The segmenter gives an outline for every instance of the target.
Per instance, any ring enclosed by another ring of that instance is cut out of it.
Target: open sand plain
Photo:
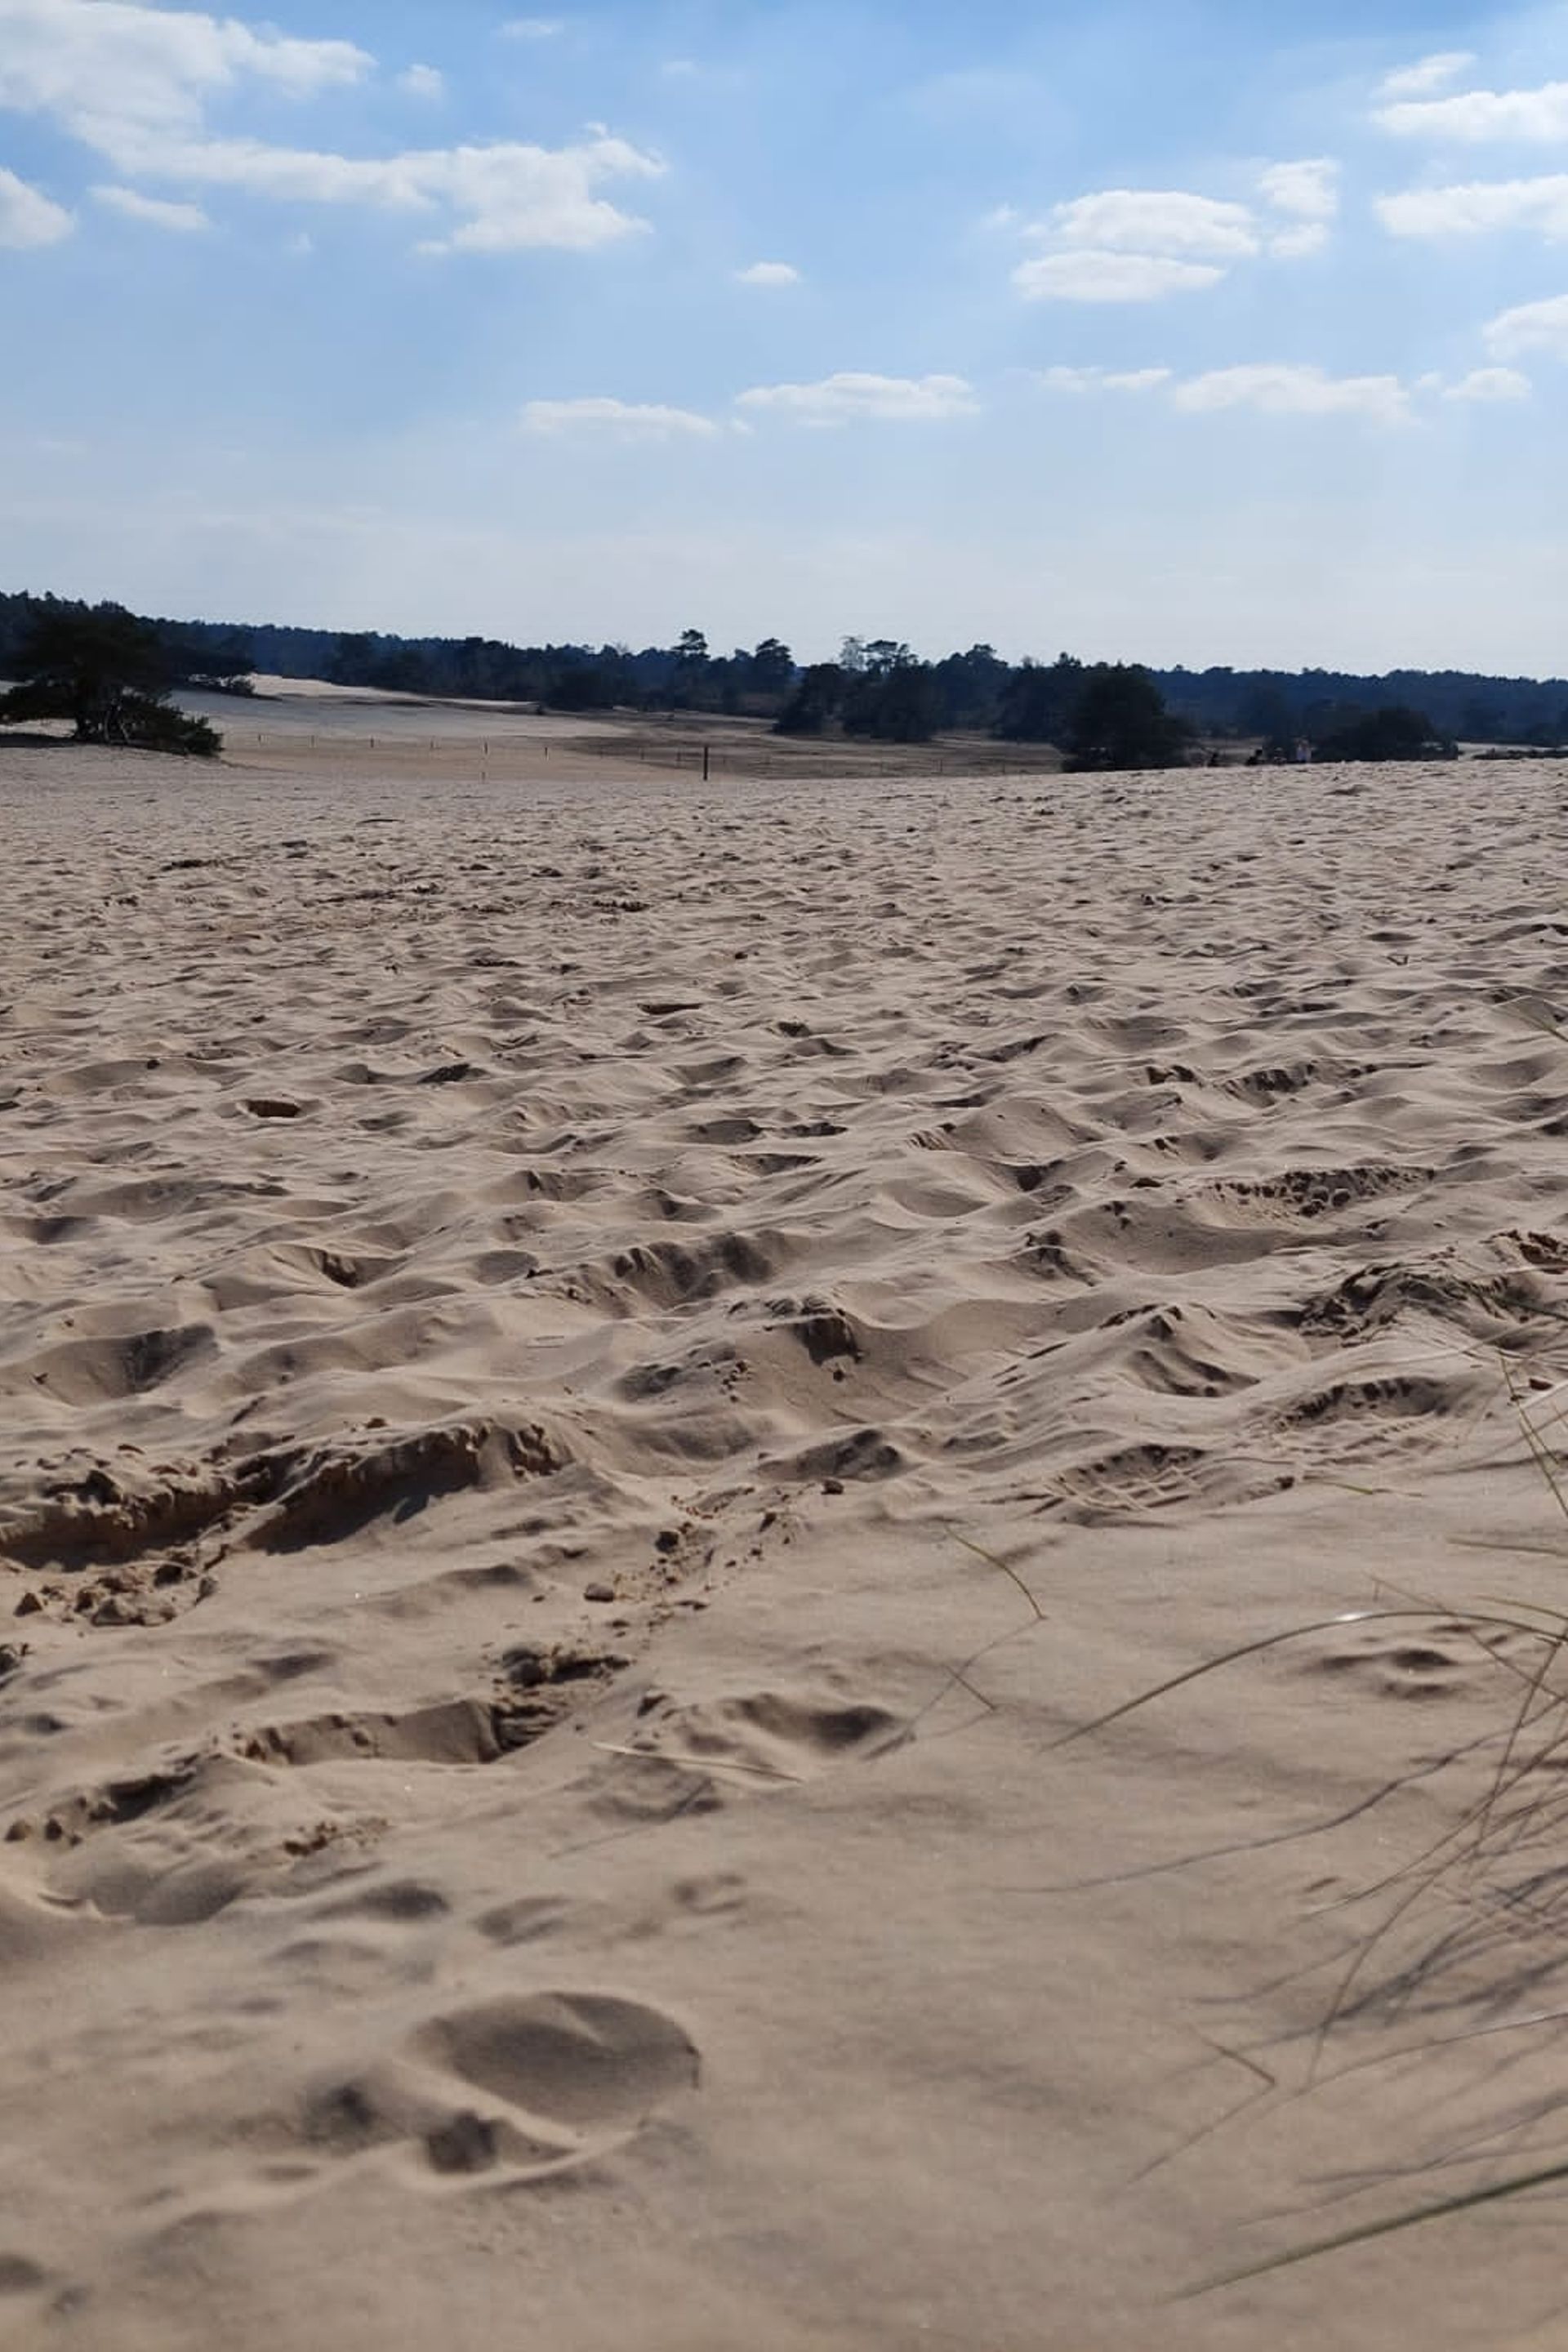
[[[1568,2342],[1567,2184],[1223,2285],[1271,2256],[1568,2158],[1568,1823],[1548,1764],[1476,1815],[1542,1654],[1486,1611],[1562,1601],[1567,1538],[1509,1391],[1554,1442],[1568,1364],[1568,795],[1550,765],[1120,777],[691,779],[645,768],[610,734],[524,738],[493,774],[456,721],[425,760],[370,748],[385,711],[338,709],[324,748],[301,710],[238,715],[224,766],[0,746],[0,2343],[94,2352],[1455,2352]],[[1067,1746],[1075,1729],[1205,1657],[1315,1624]]]

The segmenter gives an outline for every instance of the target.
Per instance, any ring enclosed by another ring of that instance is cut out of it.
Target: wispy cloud
[[[1043,372],[1039,381],[1049,391],[1077,395],[1105,392],[1164,395],[1177,411],[1194,415],[1246,408],[1273,416],[1361,416],[1383,423],[1401,423],[1410,415],[1409,393],[1399,378],[1390,375],[1335,376],[1318,366],[1283,363],[1250,363],[1205,373],[1183,379],[1165,366],[1118,372],[1093,367],[1056,367]],[[1489,395],[1479,387],[1468,395],[1479,399]]]
[[[1490,321],[1484,331],[1488,348],[1499,360],[1507,360],[1539,352],[1568,360],[1568,294],[1508,309]]]
[[[439,69],[426,64],[415,63],[397,76],[398,87],[407,94],[422,100],[439,100],[446,93],[446,79]]]
[[[781,414],[808,425],[826,427],[863,421],[931,422],[974,415],[980,406],[971,385],[961,377],[939,373],[911,380],[862,373],[841,373],[818,382],[753,387],[739,395],[738,405],[751,412]]]
[[[1141,303],[1158,299],[1173,293],[1202,291],[1220,282],[1226,272],[1216,266],[1167,257],[1089,249],[1044,254],[1019,264],[1013,273],[1014,287],[1029,300],[1063,300],[1088,303]]]
[[[1394,70],[1385,77],[1377,94],[1385,100],[1422,98],[1447,89],[1450,84],[1478,61],[1474,53],[1467,51],[1448,51],[1431,54],[1409,67]]]
[[[1292,225],[1272,230],[1267,245],[1270,257],[1283,260],[1304,258],[1324,250],[1329,244],[1331,226],[1340,211],[1340,165],[1331,159],[1320,158],[1276,164],[1259,175],[1258,189],[1266,204]]]
[[[250,80],[302,99],[362,79],[374,61],[346,41],[298,39],[228,19],[137,5],[139,0],[0,0],[0,107],[47,116],[110,163],[122,179],[195,187],[228,187],[276,201],[364,206],[424,217],[431,229],[423,251],[501,253],[542,247],[586,250],[647,228],[602,193],[614,181],[658,177],[659,160],[606,133],[557,149],[511,142],[406,152],[375,159],[205,133],[206,103]],[[415,68],[404,83],[428,97],[440,82],[432,68]]]
[[[502,37],[523,41],[546,41],[559,37],[564,31],[564,23],[563,19],[529,16],[506,21],[498,29]]]
[[[801,271],[787,262],[762,260],[737,270],[734,274],[740,283],[754,287],[776,289],[790,287],[801,282]]]
[[[1100,367],[1058,365],[1042,371],[1039,381],[1048,390],[1074,394],[1086,394],[1101,390],[1142,394],[1156,390],[1172,382],[1173,371],[1165,367],[1152,367],[1132,371],[1107,371]]]
[[[165,231],[181,234],[199,233],[211,228],[210,219],[199,205],[153,198],[135,190],[115,185],[98,185],[90,191],[97,204],[129,218]]]
[[[374,62],[365,52],[346,41],[301,39],[200,13],[137,5],[137,0],[0,0],[0,107],[48,115],[86,143],[109,153],[119,134],[138,126],[145,133],[196,127],[206,100],[256,81],[299,99],[359,80]]]
[[[535,400],[527,404],[521,414],[524,431],[547,437],[584,433],[626,441],[713,437],[721,429],[711,418],[680,407],[653,404],[634,404],[605,395],[565,400]]]
[[[1275,415],[1360,415],[1386,423],[1402,422],[1409,413],[1409,395],[1400,378],[1388,374],[1335,377],[1319,366],[1279,363],[1255,363],[1205,373],[1177,384],[1172,398],[1179,409],[1192,413],[1247,408]]]
[[[1403,100],[1380,108],[1373,117],[1380,127],[1395,135],[1470,142],[1519,141],[1530,143],[1557,143],[1568,137],[1568,82],[1552,82],[1535,89],[1498,91],[1482,89],[1436,98]]]
[[[1437,238],[1458,237],[1507,229],[1533,229],[1551,241],[1568,240],[1568,174],[1559,173],[1503,182],[1485,182],[1408,190],[1377,198],[1374,208],[1384,227],[1396,236]]]
[[[0,166],[0,247],[15,250],[49,246],[68,236],[74,225],[72,215],[9,170]]]
[[[1531,379],[1519,371],[1507,367],[1496,366],[1476,369],[1443,391],[1443,397],[1451,402],[1486,404],[1516,403],[1530,397],[1533,389]]]
[[[1014,268],[1013,284],[1026,299],[1093,303],[1139,303],[1209,289],[1237,266],[1266,253],[1278,259],[1300,257],[1322,248],[1339,207],[1338,165],[1321,158],[1271,165],[1258,183],[1266,207],[1287,219],[1289,227],[1271,224],[1250,205],[1180,190],[1147,191],[1120,189],[1099,191],[1060,205],[1045,219],[1022,229],[1024,238],[1043,248]]]
[[[1226,260],[1250,256],[1259,249],[1254,219],[1247,207],[1184,192],[1110,190],[1089,194],[1058,206],[1038,232],[1067,247],[1143,255],[1153,254]]]
[[[1268,204],[1276,210],[1300,220],[1320,224],[1331,222],[1337,216],[1340,206],[1340,164],[1331,159],[1320,158],[1278,163],[1259,175],[1258,189]]]
[[[1268,250],[1270,257],[1283,260],[1305,258],[1323,251],[1330,243],[1330,227],[1323,222],[1306,222],[1276,233],[1269,238]]]
[[[120,139],[114,160],[135,175],[200,185],[230,187],[272,200],[326,205],[359,205],[429,219],[435,233],[420,240],[419,250],[430,254],[513,252],[529,248],[590,249],[647,229],[648,223],[620,209],[599,192],[605,181],[658,177],[664,166],[620,140],[605,138],[558,150],[510,143],[405,152],[381,159],[353,158],[328,152],[287,149],[248,140],[149,141]]]

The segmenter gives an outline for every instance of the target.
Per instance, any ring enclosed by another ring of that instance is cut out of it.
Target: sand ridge
[[[1510,1540],[1510,1589],[1550,1590],[1552,1533],[1500,1369],[1548,1387],[1568,1370],[1563,783],[1551,767],[700,785],[541,748],[526,778],[424,788],[342,722],[342,761],[221,769],[10,748],[3,753],[0,1496],[0,1947],[16,1975],[5,2093],[38,2127],[0,2152],[0,2338],[133,2347],[210,2342],[490,2343],[494,2299],[531,2281],[540,2345],[1131,2345],[1156,2321],[1172,2343],[1376,2344],[1423,2278],[1435,2344],[1474,2342],[1463,2233],[1300,2286],[1288,2274],[1171,2315],[1163,2296],[1301,2228],[1341,2132],[1397,2168],[1435,2161],[1433,2105],[1468,2098],[1476,2141],[1503,2129],[1488,2077],[1426,2072],[1304,2099],[1304,2049],[1354,1927],[1332,1906],[1465,1802],[1500,1678],[1461,1538]],[[1368,1603],[1383,1581],[1433,1597],[1429,1623],[1342,1627],[1058,1757],[1053,1742],[1142,1685],[1279,1625]],[[1401,1947],[1435,2018],[1497,1996],[1493,1925],[1448,1974]],[[1406,2008],[1372,1971],[1356,2055],[1383,2064]],[[1300,1834],[1387,1786],[1389,1803],[1324,1847]],[[1524,2263],[1510,2325],[1540,2325],[1552,2289]],[[1129,2258],[1093,2258],[1112,2206]],[[1378,2197],[1373,2157],[1335,2200]]]

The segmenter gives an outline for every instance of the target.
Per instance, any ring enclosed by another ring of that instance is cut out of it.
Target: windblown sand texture
[[[1567,1540],[1508,1401],[1568,1376],[1568,814],[1554,767],[700,784],[541,735],[485,783],[466,722],[420,772],[368,748],[384,713],[340,706],[331,747],[289,762],[283,723],[221,769],[0,745],[0,2343],[101,2352],[847,2352],[1465,2347],[1563,2342],[1563,2189],[1189,2296],[1220,2273],[1561,2155],[1568,2103],[1562,1800],[1408,1905],[1399,1877],[1484,1791],[1535,1652],[1479,1614],[1484,1596],[1560,1601]],[[1268,1649],[1064,1748],[1074,1728],[1206,1656],[1405,1593],[1411,1611]]]

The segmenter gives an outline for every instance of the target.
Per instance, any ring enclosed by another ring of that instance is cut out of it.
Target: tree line
[[[846,638],[835,661],[802,665],[778,637],[721,654],[695,628],[665,647],[571,644],[521,646],[486,637],[433,638],[134,617],[111,607],[20,593],[0,595],[0,677],[19,677],[39,635],[140,631],[139,675],[121,683],[156,694],[184,686],[243,693],[257,671],[435,698],[520,703],[563,712],[707,713],[768,720],[782,733],[917,743],[951,731],[981,731],[1005,741],[1058,745],[1075,765],[1163,766],[1188,758],[1193,740],[1263,741],[1270,756],[1289,755],[1304,740],[1328,757],[1411,757],[1458,740],[1542,746],[1568,742],[1568,682],[1401,671],[1374,677],[1324,671],[1157,670],[1132,664],[1085,664],[1069,656],[1010,664],[984,643],[931,662],[894,639]],[[122,697],[108,726],[130,723]]]

